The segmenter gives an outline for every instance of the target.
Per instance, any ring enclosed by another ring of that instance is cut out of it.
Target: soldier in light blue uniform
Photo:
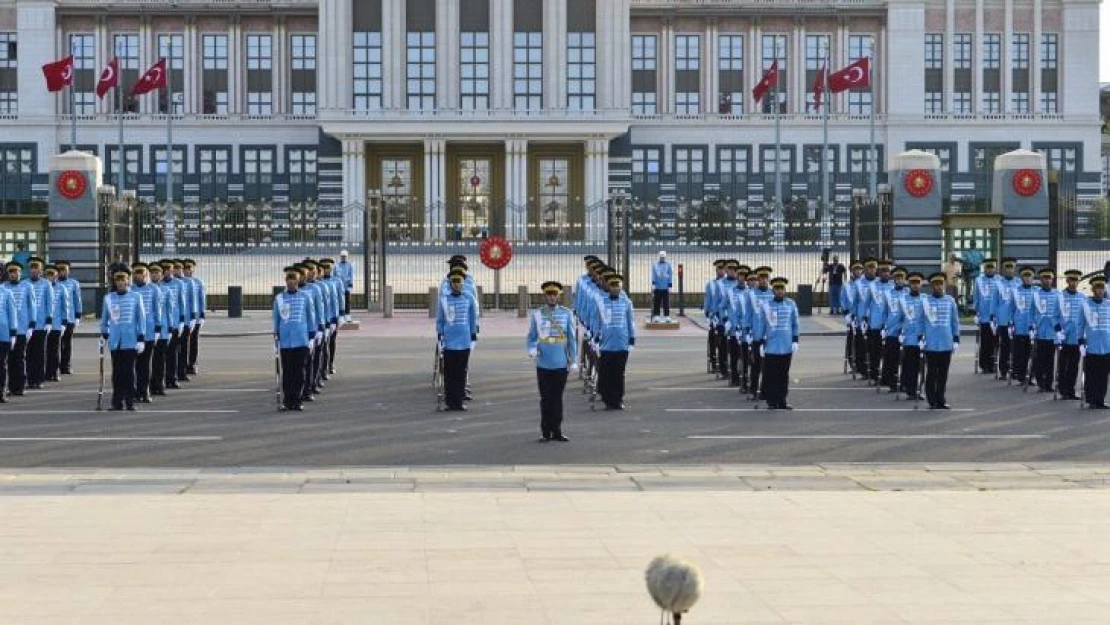
[[[899,341],[902,347],[901,378],[900,385],[908,400],[918,400],[921,391],[918,387],[922,356],[925,345],[925,317],[923,305],[925,297],[920,291],[925,276],[918,272],[912,272],[907,275],[908,290],[901,304],[901,318]]]
[[[653,291],[652,310],[652,321],[664,320],[670,322],[669,293],[673,283],[673,270],[671,265],[667,260],[666,251],[659,251],[658,260],[653,266],[651,273],[651,282]],[[662,312],[663,318],[659,317]]]
[[[176,377],[179,382],[191,382],[188,372],[189,351],[198,316],[196,308],[196,301],[194,283],[184,275],[184,259],[173,259],[173,270],[175,279],[180,283],[182,301],[183,330],[177,345],[177,366]]]
[[[1033,313],[1035,328],[1033,374],[1038,386],[1038,392],[1045,393],[1053,392],[1056,347],[1062,345],[1064,338],[1061,311],[1062,298],[1059,292],[1053,286],[1055,275],[1054,269],[1046,267],[1039,271],[1041,286],[1033,289]]]
[[[316,337],[319,325],[316,315],[317,307],[308,294],[299,288],[304,276],[300,267],[295,265],[284,268],[286,289],[275,296],[272,314],[273,336],[278,345],[282,370],[282,407],[287,410],[302,411],[306,382],[305,375],[310,346]]]
[[[336,374],[335,361],[338,343],[339,326],[344,316],[343,309],[344,305],[343,288],[343,282],[334,273],[335,261],[329,258],[321,259],[321,266],[324,272],[323,283],[330,288],[330,292],[332,299],[332,305],[333,317],[331,321],[332,329],[328,353],[328,359],[323,378],[327,380],[329,376]]]
[[[740,263],[734,259],[726,259],[724,267],[725,273],[724,277],[715,283],[716,291],[714,298],[715,311],[714,315],[717,320],[718,361],[718,377],[724,379],[730,378],[730,371],[734,360],[730,337],[728,330],[730,325],[731,301],[730,293],[737,287],[737,270]]]
[[[1011,379],[1023,383],[1031,373],[1030,366],[1034,355],[1033,348],[1036,331],[1034,292],[1040,288],[1034,285],[1035,269],[1030,266],[1025,266],[1020,269],[1021,282],[1014,290],[1014,315],[1010,331],[1013,339],[1012,368]]]
[[[869,351],[868,356],[870,368],[868,372],[868,379],[878,384],[880,380],[880,374],[883,355],[883,328],[886,322],[887,302],[887,293],[895,287],[890,275],[893,263],[888,260],[880,260],[878,264],[878,276],[871,284],[871,291],[868,298],[868,306],[865,312],[864,321],[868,328],[866,339]]]
[[[756,399],[762,399],[761,394],[762,388],[760,382],[763,368],[764,356],[764,343],[762,338],[766,333],[763,306],[773,298],[773,292],[769,285],[769,280],[772,269],[766,266],[762,266],[754,269],[753,273],[757,276],[757,287],[748,289],[752,342],[750,347],[751,353],[751,361],[749,369],[749,390]]]
[[[114,267],[112,271],[114,291],[106,295],[103,301],[100,329],[102,343],[111,352],[113,393],[111,400],[111,410],[123,410],[125,404],[128,411],[135,411],[136,358],[144,353],[147,323],[146,314],[141,297],[129,289],[131,272],[126,265],[121,264]]]
[[[469,360],[472,348],[477,340],[477,307],[475,299],[463,292],[464,280],[463,276],[456,274],[450,277],[451,294],[439,298],[436,323],[437,339],[441,342],[444,372],[444,397],[447,411],[467,411],[464,400]]]
[[[995,373],[995,346],[997,322],[997,315],[994,307],[999,287],[999,281],[996,272],[997,261],[993,257],[982,260],[982,272],[974,279],[973,296],[973,304],[975,311],[975,318],[979,334],[978,371],[982,373]]]
[[[133,283],[131,290],[141,298],[145,313],[146,321],[143,331],[144,335],[149,338],[150,347],[137,356],[135,368],[135,402],[151,403],[151,383],[153,358],[157,344],[161,340],[162,324],[164,317],[161,290],[149,282],[149,266],[141,262],[134,262],[131,267]]]
[[[718,287],[719,281],[724,278],[726,260],[718,259],[713,262],[716,274],[706,282],[703,303],[703,310],[708,326],[707,351],[710,373],[718,373],[727,365],[725,351],[722,347],[722,342],[718,335],[719,321],[716,316],[719,305],[718,299],[720,291]]]
[[[1012,326],[1015,312],[1014,291],[1020,284],[1020,279],[1015,277],[1016,258],[1005,257],[1001,259],[1001,274],[997,279],[997,287],[992,304],[994,319],[992,325],[992,333],[996,337],[998,359],[997,368],[999,379],[1009,379],[1013,365],[1012,358],[1013,336]]]
[[[959,315],[955,300],[945,293],[946,278],[944,273],[938,272],[929,276],[933,293],[923,300],[924,329],[926,366],[925,395],[931,409],[949,409],[946,397],[946,388],[950,363],[959,346]]]
[[[24,395],[27,379],[26,349],[36,324],[37,313],[35,300],[29,283],[22,279],[22,264],[12,261],[6,264],[8,281],[2,285],[11,294],[18,319],[17,341],[12,345],[8,355],[8,388],[11,395],[16,396]]]
[[[869,380],[871,356],[869,336],[870,328],[868,318],[872,301],[873,285],[877,280],[878,259],[869,258],[864,261],[864,273],[855,283],[855,303],[852,312],[857,325],[855,351],[857,372]]]
[[[163,304],[169,316],[170,325],[164,328],[165,332],[169,335],[165,346],[165,371],[164,388],[171,389],[179,389],[178,379],[180,346],[184,336],[186,317],[183,282],[174,276],[174,261],[170,259],[164,259],[159,262],[163,270],[162,288],[164,297]]]
[[[585,314],[590,291],[594,288],[595,271],[604,265],[595,255],[588,255],[584,257],[585,271],[578,279],[575,284],[573,296],[573,311],[582,329],[579,355],[580,359],[580,364],[585,365],[588,357],[590,337],[582,318]]]
[[[634,348],[636,339],[635,335],[634,314],[632,302],[622,290],[623,277],[616,273],[607,279],[609,291],[600,298],[598,309],[601,325],[600,352],[598,374],[598,390],[606,410],[621,410],[625,408],[623,401],[625,390],[625,374],[628,358]]]
[[[321,388],[325,385],[322,383],[329,378],[329,363],[331,359],[332,341],[338,330],[338,316],[340,311],[333,296],[332,288],[329,280],[324,277],[324,259],[313,261],[306,258],[306,262],[313,263],[313,282],[317,287],[321,298],[323,314],[324,333],[320,340],[319,360],[315,374]]]
[[[7,403],[6,394],[8,371],[8,356],[15,344],[19,333],[19,318],[11,292],[7,289],[0,287],[0,403]]]
[[[186,373],[195,376],[198,372],[196,364],[199,356],[199,342],[200,330],[205,322],[207,303],[206,289],[202,280],[194,275],[196,264],[193,259],[183,259],[183,271],[184,279],[191,283],[193,296],[195,319],[194,325],[190,333],[187,362]]]
[[[858,288],[857,283],[861,279],[863,271],[863,263],[858,260],[850,262],[850,275],[840,292],[840,309],[845,312],[846,333],[845,354],[845,362],[852,373],[858,371],[856,365],[857,359],[856,344],[857,340],[858,324],[855,314],[855,303],[858,296]]]
[[[905,284],[907,270],[902,267],[894,267],[891,272],[893,284],[891,288],[883,292],[880,315],[884,321],[880,332],[883,348],[880,384],[888,388],[890,393],[899,393],[900,340],[901,328],[904,318],[902,308],[907,291]]]
[[[737,278],[736,285],[728,291],[729,303],[729,323],[727,328],[729,341],[729,386],[740,388],[740,393],[746,393],[748,367],[747,362],[747,347],[746,326],[748,291],[746,282],[751,270],[748,266],[736,263],[735,270]]]
[[[1061,299],[1060,318],[1064,336],[1062,344],[1058,345],[1059,355],[1057,374],[1057,388],[1060,398],[1066,400],[1080,400],[1075,391],[1081,357],[1079,348],[1080,330],[1080,318],[1082,314],[1082,306],[1088,297],[1078,291],[1078,285],[1083,273],[1077,270],[1069,270],[1064,273],[1066,286],[1060,295]]]
[[[1110,301],[1106,297],[1106,277],[1099,275],[1091,279],[1092,296],[1083,303],[1079,320],[1079,342],[1083,365],[1083,400],[1091,409],[1108,409],[1105,399],[1107,390],[1108,374],[1110,374]]]
[[[151,376],[149,384],[149,391],[152,396],[160,396],[165,395],[166,366],[166,349],[174,322],[173,315],[175,310],[171,290],[163,284],[163,267],[157,262],[148,264],[149,283],[156,294],[157,310],[148,310],[148,315],[156,315],[155,324],[159,329],[155,336],[149,337],[148,348],[152,351],[151,362]]]
[[[350,297],[353,290],[353,281],[354,271],[353,266],[349,261],[349,255],[347,250],[341,250],[339,263],[335,266],[335,275],[342,285],[343,291],[343,309],[342,313],[345,321],[350,321]]]
[[[540,394],[541,420],[541,442],[554,441],[566,442],[570,439],[564,435],[562,427],[563,417],[563,395],[568,373],[577,369],[576,339],[573,312],[558,304],[564,287],[559,282],[549,281],[540,286],[545,300],[544,305],[532,312],[526,345],[529,356],[536,359],[537,380]]]
[[[761,320],[756,338],[760,346],[764,370],[762,394],[770,409],[792,410],[794,408],[786,402],[788,394],[790,368],[793,355],[797,353],[799,336],[799,323],[797,307],[792,299],[785,297],[785,289],[788,282],[783,276],[770,281],[772,288],[772,297],[760,306],[757,315]]]
[[[83,306],[80,283],[70,275],[71,265],[69,261],[59,260],[54,263],[58,272],[57,284],[66,289],[69,295],[71,316],[64,320],[64,330],[60,344],[60,357],[59,366],[61,374],[67,375],[72,373],[71,359],[72,355],[72,339],[75,329],[80,325],[83,314]]]
[[[308,258],[298,265],[303,275],[300,289],[308,295],[315,309],[314,318],[317,323],[317,333],[314,341],[311,346],[305,373],[306,384],[302,401],[315,401],[314,395],[322,392],[323,386],[319,378],[319,367],[323,342],[326,340],[327,319],[325,314],[323,294],[319,286],[315,282],[315,263]]]
[[[34,331],[27,344],[26,366],[27,372],[27,389],[42,389],[46,378],[46,347],[48,335],[52,328],[53,320],[54,299],[53,288],[50,282],[43,274],[44,262],[41,258],[33,257],[29,262],[30,267],[28,280],[35,303],[36,314]]]
[[[47,279],[51,283],[53,294],[53,306],[51,316],[54,321],[48,334],[46,348],[46,381],[59,381],[60,355],[61,341],[66,325],[73,315],[69,289],[58,283],[58,268],[54,265],[48,265],[43,269]]]

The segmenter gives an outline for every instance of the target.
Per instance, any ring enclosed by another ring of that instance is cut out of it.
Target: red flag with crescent
[[[157,63],[148,69],[132,88],[131,95],[136,96],[143,95],[165,87],[167,83],[166,76],[166,61],[162,57]]]
[[[759,82],[753,89],[752,95],[754,100],[758,103],[763,99],[769,90],[777,85],[778,75],[778,65],[776,59],[764,74],[762,78]]]
[[[869,57],[864,57],[836,72],[829,75],[828,82],[829,91],[833,93],[839,93],[852,88],[865,88],[870,86],[871,68],[871,61]]]
[[[118,57],[113,57],[111,61],[105,67],[100,74],[96,89],[97,98],[103,98],[108,92],[119,84],[118,70],[119,64]]]
[[[74,57],[71,55],[62,59],[43,65],[42,70],[44,74],[49,92],[56,92],[73,83],[74,67]]]

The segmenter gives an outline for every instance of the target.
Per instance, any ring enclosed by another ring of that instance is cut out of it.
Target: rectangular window
[[[1030,113],[1030,38],[1029,33],[1013,33],[1011,41],[1011,94],[1010,111],[1020,114]]]
[[[228,36],[221,34],[202,35],[202,68],[203,113],[224,115],[228,113]]]
[[[541,30],[532,32],[514,32],[514,108],[518,110],[537,111],[543,109],[543,34]]]
[[[69,34],[70,53],[74,58],[73,108],[71,112],[77,115],[90,115],[95,114],[96,101],[94,89],[99,70],[96,66],[96,45],[95,36],[91,34]]]
[[[271,35],[248,34],[247,39],[247,114],[252,115],[264,116],[271,115],[273,111],[272,50],[272,39]]]
[[[596,63],[595,34],[591,32],[568,32],[567,37],[567,107],[571,110],[591,110],[595,109],[596,83]]]
[[[929,33],[925,35],[925,68],[928,70],[942,70],[944,66],[944,54],[943,43],[944,35],[941,33]]]
[[[830,35],[807,35],[805,39],[805,48],[806,78],[805,82],[806,92],[806,112],[820,113],[815,98],[813,86],[829,57],[830,51]],[[829,72],[836,69],[830,67]],[[827,100],[827,94],[822,98]]]
[[[700,70],[700,35],[677,35],[675,38],[675,49],[676,71]]]
[[[184,114],[184,34],[157,34],[158,57],[166,59],[167,64],[169,100],[174,114]],[[164,92],[160,92],[158,98],[158,113],[169,113],[169,107]]]
[[[743,113],[744,93],[744,35],[719,35],[718,40],[718,80],[720,92],[718,96],[718,113],[739,115]]]
[[[160,146],[151,146],[154,171],[155,174],[165,174],[166,170],[166,149],[165,145]],[[175,145],[173,148],[173,172],[177,177],[185,173],[185,165],[186,151],[184,146],[179,146]],[[179,184],[182,178],[178,177],[175,179]]]
[[[677,174],[699,174],[704,173],[705,167],[705,150],[701,148],[675,148],[675,161],[674,172]]]
[[[761,153],[761,170],[763,174],[774,174],[776,170],[776,162],[780,172],[784,174],[791,174],[793,169],[794,152],[792,147],[782,147],[778,154],[778,158],[776,160],[776,150],[774,146],[762,146],[760,151]],[[770,186],[763,191],[768,199],[774,196],[774,191]],[[789,180],[784,178],[783,183],[789,185]]]
[[[230,164],[231,156],[229,148],[213,148],[197,147],[197,157],[198,173],[210,176],[209,180],[201,180],[209,183],[215,181],[211,179],[211,175],[218,174],[226,176],[230,171]]]
[[[138,146],[126,145],[123,150],[125,178],[124,188],[136,188],[136,177],[141,171],[142,148]],[[106,174],[114,185],[118,170],[119,156],[119,145],[106,145],[105,170]]]
[[[1059,39],[1057,33],[1043,33],[1040,45],[1041,94],[1040,103],[1041,113],[1054,114],[1059,112],[1058,99],[1057,94],[1059,90],[1058,79],[1058,43]]]
[[[872,158],[870,146],[848,146],[849,169],[849,173],[870,173],[872,167],[875,163],[875,159]],[[876,171],[882,170],[881,164]],[[877,148],[881,158],[881,150]]]
[[[130,95],[131,89],[138,79],[140,69],[139,62],[139,34],[114,34],[113,39],[113,52],[119,61],[119,73],[120,93],[123,100],[123,111],[130,113],[137,113],[139,109],[138,99]]]
[[[16,115],[18,111],[17,49],[17,34],[13,32],[0,32],[0,115]]]
[[[0,174],[28,174],[35,173],[36,165],[34,155],[34,151],[28,147],[13,147],[13,145],[27,145],[25,144],[11,144],[0,147]]]
[[[435,106],[436,82],[436,53],[435,44],[436,34],[433,30],[429,32],[408,32],[406,40],[407,50],[407,67],[406,71],[407,83],[407,107],[411,110],[434,110]]]
[[[972,94],[972,38],[972,33],[958,33],[953,36],[952,49],[954,86],[953,87],[953,96],[952,113],[959,115],[969,115],[973,113]]]
[[[985,33],[982,40],[982,100],[980,109],[983,114],[997,114],[1001,112],[1001,35],[997,33]]]
[[[872,87],[862,88],[853,87],[848,92],[848,112],[853,115],[871,115],[873,108],[873,88],[874,75],[871,76]],[[850,35],[848,50],[850,63],[866,58],[874,59],[874,36],[869,34],[863,35]]]
[[[274,173],[275,151],[273,148],[243,148],[243,173],[246,174],[248,182],[257,181],[250,178],[253,176],[268,175]]]
[[[292,147],[288,149],[288,173],[292,176],[297,176],[302,177],[316,174],[317,170],[317,152],[316,148],[310,148]],[[290,180],[299,184],[305,182],[300,179],[294,180]]]
[[[958,33],[954,35],[953,50],[953,63],[955,69],[971,69],[972,57],[972,34],[968,33]]]
[[[653,35],[632,35],[632,111],[634,115],[653,115],[657,113],[657,37]]]
[[[697,92],[677,92],[675,95],[675,113],[679,115],[695,115],[699,113],[700,109],[700,94]]]
[[[683,115],[692,115],[700,113],[700,44],[701,40],[699,35],[675,35],[675,100],[674,105],[676,114]]]
[[[929,91],[925,93],[925,114],[943,114],[943,93],[939,91]]]
[[[924,73],[925,91],[925,114],[941,114],[943,110],[944,72],[944,35],[940,33],[926,33],[924,45],[925,67]]]
[[[718,153],[718,172],[722,174],[747,174],[749,171],[749,151],[746,149],[730,148],[721,148]]]
[[[787,86],[789,79],[789,75],[787,71],[787,35],[763,35],[761,43],[761,60],[760,79],[777,59],[778,65],[778,73],[777,86],[768,93],[763,99],[761,105],[763,114],[769,114],[773,112],[773,102],[777,102],[780,113],[786,113],[788,109],[788,97]]]
[[[640,175],[656,176],[660,173],[661,161],[661,153],[659,149],[655,148],[637,148],[632,150],[632,170],[633,176]]]
[[[463,32],[460,39],[461,43],[461,79],[460,90],[461,100],[460,105],[463,110],[485,110],[489,108],[490,79],[489,72],[490,67],[489,56],[489,32]]]
[[[310,116],[316,114],[316,72],[317,38],[315,34],[296,34],[291,37],[291,72],[290,81],[291,105],[290,109],[292,114]]]
[[[382,39],[380,31],[366,32],[353,32],[354,50],[354,77],[354,108],[358,111],[378,110],[382,108],[383,85],[382,76]]]
[[[632,111],[633,115],[653,115],[657,113],[656,92],[632,92]]]
[[[1045,156],[1047,169],[1075,173],[1078,162],[1078,157],[1079,151],[1077,147],[1065,146],[1054,146],[1034,145],[1033,150],[1041,153]]]
[[[970,115],[972,112],[971,92],[967,91],[958,91],[953,94],[953,113],[960,115]]]
[[[820,155],[821,151],[821,146],[813,145],[806,145],[803,150],[803,173],[821,173]],[[826,159],[825,166],[827,172],[835,173],[837,169],[838,146],[826,146]]]

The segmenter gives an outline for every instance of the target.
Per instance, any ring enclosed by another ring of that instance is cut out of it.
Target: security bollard
[[[529,307],[529,298],[528,287],[525,285],[519,285],[517,293],[517,314],[518,318],[524,318],[527,316]]]
[[[428,294],[428,314],[429,318],[436,319],[438,312],[438,289],[434,287],[429,287]]]
[[[392,318],[394,311],[393,291],[391,286],[387,285],[384,289],[383,298],[383,314],[384,318]]]

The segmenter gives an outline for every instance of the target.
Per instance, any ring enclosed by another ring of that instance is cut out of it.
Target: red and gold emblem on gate
[[[1030,169],[1022,169],[1015,172],[1013,176],[1012,182],[1014,190],[1018,195],[1026,197],[1033,196],[1041,189],[1042,183],[1042,179],[1041,175],[1038,171]]]
[[[482,263],[487,267],[491,269],[498,270],[508,265],[512,257],[512,248],[509,242],[501,237],[494,236],[486,239],[482,242],[480,249],[480,258]]]
[[[76,199],[82,196],[85,192],[88,185],[85,176],[80,172],[72,170],[68,170],[61,173],[56,182],[57,188],[60,194],[69,199]]]
[[[909,194],[919,198],[927,196],[933,190],[935,182],[932,174],[928,170],[920,169],[914,169],[906,174],[904,180],[904,187]]]

